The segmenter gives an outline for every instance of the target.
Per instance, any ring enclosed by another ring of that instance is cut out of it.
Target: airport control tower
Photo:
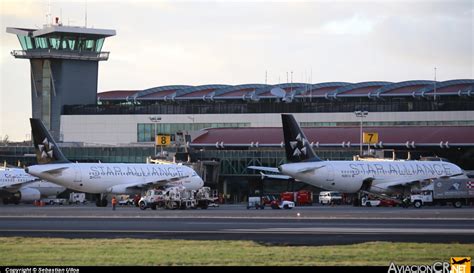
[[[17,35],[23,50],[14,50],[10,53],[16,58],[25,59],[30,59],[32,107],[33,118],[39,118],[51,132],[56,141],[61,141],[60,132],[60,118],[64,105],[89,104],[97,104],[98,62],[108,60],[109,52],[101,52],[105,38],[116,35],[115,30],[87,28],[83,27],[63,26],[56,16],[56,23],[47,25],[40,29],[32,29],[8,27],[5,31]]]

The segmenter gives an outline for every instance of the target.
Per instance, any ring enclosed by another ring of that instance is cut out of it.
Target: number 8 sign
[[[156,145],[159,146],[168,146],[170,143],[170,135],[157,135],[156,138]]]

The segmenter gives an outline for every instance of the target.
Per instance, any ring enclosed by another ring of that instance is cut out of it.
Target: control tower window
[[[62,40],[61,47],[61,49],[68,49],[67,40]]]
[[[48,43],[46,38],[42,37],[37,37],[33,40],[35,40],[35,48],[38,49],[48,49]]]
[[[49,42],[52,49],[57,49],[59,48],[60,40],[61,39],[55,38],[49,38]]]
[[[104,43],[105,38],[100,38],[102,39],[98,39],[96,43],[96,46],[95,51],[97,52],[101,52],[102,47]]]
[[[106,38],[93,39],[89,39],[73,37],[36,37],[34,38],[26,36],[22,36],[18,35],[19,41],[23,50],[44,49],[66,50],[70,50],[72,51],[77,50],[82,51],[101,52],[105,39]]]
[[[69,50],[73,50],[76,48],[74,48],[76,41],[72,39],[69,39],[68,42],[68,48]]]
[[[95,40],[86,40],[85,46],[85,50],[89,51],[93,51],[94,50]]]
[[[32,40],[30,37],[24,36],[17,36],[19,40],[23,50],[28,50],[33,49],[33,45]]]

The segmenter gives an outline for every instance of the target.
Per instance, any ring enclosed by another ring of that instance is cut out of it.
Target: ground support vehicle
[[[258,209],[264,209],[265,207],[265,203],[262,197],[256,196],[251,196],[253,197],[249,197],[248,200],[247,209],[253,208]]]
[[[212,191],[209,187],[202,187],[202,188],[198,190],[195,192],[196,206],[197,208],[206,209],[211,206],[212,207],[218,207],[218,205],[216,202],[218,199],[218,194],[216,190]]]
[[[425,205],[444,205],[451,204],[457,208],[473,203],[474,203],[474,180],[467,178],[442,178],[433,180],[430,184],[411,194],[410,200],[415,208],[420,208]]]
[[[340,192],[334,191],[321,191],[319,195],[319,203],[323,205],[328,204],[341,204],[342,202],[342,196]]]
[[[370,207],[375,207],[380,205],[381,203],[381,201],[379,200],[371,200],[366,197],[363,197],[361,200],[361,206]]]
[[[312,205],[313,199],[313,194],[311,191],[301,190],[300,191],[294,192],[285,192],[281,193],[280,198],[280,200],[285,201],[283,200],[295,202],[295,205],[299,206]]]
[[[271,206],[272,209],[291,209],[295,207],[295,203],[293,201],[281,200],[283,201],[278,201],[274,200],[276,201],[272,201]]]
[[[196,191],[187,189],[181,186],[179,187],[171,187],[163,190],[155,189],[148,190],[145,196],[140,199],[139,204],[140,209],[144,210],[147,208],[154,210],[157,208],[176,209],[185,209],[189,208],[194,209],[198,208],[207,209],[210,205],[214,204],[217,198],[212,195],[210,187],[203,187]]]
[[[71,192],[69,198],[69,204],[78,204],[76,205],[82,204],[86,204],[87,202],[87,200],[85,198],[85,193],[81,193]]]
[[[181,209],[192,208],[196,207],[197,202],[195,200],[193,191],[187,190],[183,187],[171,187],[164,192],[164,198],[163,196],[164,203],[164,207],[168,209]]]
[[[402,200],[383,194],[376,193],[364,191],[360,191],[359,194],[364,195],[360,199],[360,204],[361,206],[372,207],[381,206],[392,207],[400,205],[401,206],[405,206],[405,204]]]
[[[119,200],[118,203],[118,205],[123,206],[130,206],[134,205],[134,199],[130,198],[126,198],[128,199]]]
[[[164,206],[164,197],[163,190],[155,189],[151,189],[147,191],[145,195],[141,197],[138,203],[139,203],[139,208],[142,210],[146,210],[144,209],[150,208],[155,211],[157,207],[161,207]]]
[[[68,200],[63,198],[44,198],[39,201],[41,201],[45,203],[43,204],[56,205],[64,205],[68,204]]]

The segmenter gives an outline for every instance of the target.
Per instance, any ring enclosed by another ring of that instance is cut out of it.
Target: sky
[[[6,27],[40,28],[45,24],[49,6],[53,17],[59,16],[64,25],[85,26],[85,9],[87,9],[87,27],[115,29],[118,35],[107,39],[102,50],[111,52],[108,61],[99,62],[98,92],[114,90],[137,90],[166,85],[243,84],[260,83],[277,84],[289,81],[313,83],[337,81],[341,82],[433,80],[435,66],[437,81],[474,78],[474,1],[466,0],[429,1],[425,0],[387,1],[202,1],[145,1],[79,0],[75,1],[21,0],[0,0],[0,140],[7,136],[9,140],[22,141],[30,138],[31,96],[29,61],[12,57],[10,51],[21,48],[17,36],[6,33]]]

